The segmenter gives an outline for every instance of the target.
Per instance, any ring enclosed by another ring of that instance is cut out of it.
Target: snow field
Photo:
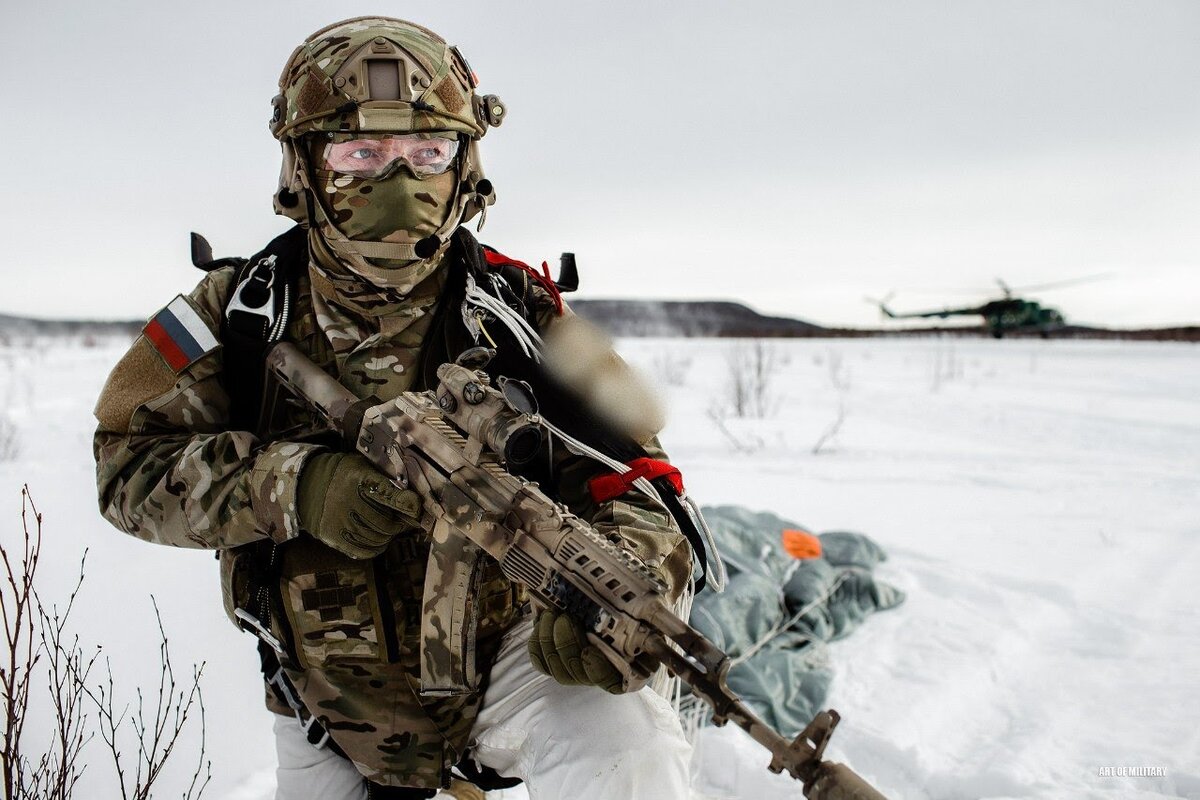
[[[730,430],[763,443],[757,453],[735,453],[701,421],[728,372],[729,342],[696,342],[687,351],[693,363],[683,385],[669,387],[672,421],[662,438],[696,498],[772,509],[818,530],[842,528],[867,532],[893,556],[877,574],[908,592],[907,604],[877,616],[829,651],[837,673],[830,702],[844,717],[830,750],[893,796],[935,798],[1200,796],[1200,740],[1195,725],[1200,707],[1200,617],[1190,590],[1200,565],[1200,360],[1194,347],[1165,344],[928,339],[778,342],[770,344],[784,362],[773,385],[778,411],[766,420],[732,420]],[[1101,766],[1163,766],[1168,778],[1100,778]],[[626,357],[642,365],[654,364],[654,350],[677,348],[676,342],[626,342]],[[810,449],[842,404],[845,418],[834,440],[817,456]]]
[[[773,363],[762,420],[730,416],[726,383],[731,353],[753,354],[753,343],[707,340],[628,340],[620,351],[661,385],[670,415],[662,440],[697,500],[770,509],[819,531],[841,528],[868,533],[892,555],[877,573],[909,594],[905,605],[875,617],[829,651],[837,674],[829,702],[844,718],[828,751],[896,798],[981,798],[1200,797],[1200,613],[1191,591],[1200,567],[1200,353],[1194,346],[1166,343],[873,339],[774,341],[763,345]],[[127,343],[109,340],[91,348],[49,339],[0,348],[0,402],[0,533],[7,548],[19,539],[20,486],[27,482],[46,520],[41,589],[48,598],[65,598],[84,548],[91,548],[74,626],[84,642],[102,643],[124,697],[158,682],[157,641],[149,595],[156,596],[168,632],[177,677],[186,680],[192,663],[203,661],[209,752],[215,773],[206,797],[257,800],[273,796],[273,746],[251,639],[232,628],[221,611],[215,562],[208,553],[150,546],[114,531],[96,513],[91,437],[94,397]],[[798,786],[769,776],[755,746],[732,730],[712,730],[701,740],[705,773],[736,752],[736,771],[723,796],[796,797]],[[113,772],[97,739],[79,797],[115,797]],[[178,793],[191,776],[195,740],[188,740],[161,784],[163,797]],[[1166,778],[1102,777],[1105,767],[1162,767]],[[13,449],[4,447],[6,425],[16,435]]]

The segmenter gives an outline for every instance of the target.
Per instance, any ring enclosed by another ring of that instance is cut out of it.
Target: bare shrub
[[[828,374],[832,387],[839,392],[844,392],[848,390],[850,382],[849,373],[845,366],[843,357],[840,352],[835,351],[831,348],[828,352]]]
[[[829,451],[843,425],[848,414],[846,399],[851,387],[850,370],[846,367],[842,353],[829,347],[826,359],[819,359],[814,363],[827,365],[827,373],[831,385],[837,394],[838,402],[835,416],[822,432],[811,448],[811,454],[816,455]]]
[[[729,413],[722,407],[716,404],[708,409],[707,415],[718,430],[730,444],[737,453],[752,454],[762,450],[765,446],[765,441],[755,433],[746,431],[738,432],[731,430],[728,424]]]
[[[725,391],[726,408],[733,416],[761,418],[768,416],[776,410],[779,403],[772,385],[776,374],[781,367],[779,355],[776,349],[760,340],[749,343],[740,343],[729,349],[725,356],[727,369]]]
[[[204,664],[194,665],[190,682],[181,687],[177,683],[169,651],[168,640],[156,601],[154,610],[159,632],[160,678],[156,693],[148,704],[141,688],[137,690],[136,710],[131,713],[128,704],[117,711],[111,663],[106,662],[107,679],[95,688],[85,690],[98,709],[100,733],[109,750],[123,800],[149,800],[150,791],[177,744],[194,707],[200,717],[200,743],[197,764],[182,800],[198,800],[211,778],[211,761],[205,761],[206,743],[205,709],[200,684]],[[125,728],[130,731],[137,745],[132,774],[121,749],[122,732]],[[154,706],[152,715],[147,714],[150,703]]]
[[[200,682],[203,666],[194,667],[190,684],[178,689],[169,655],[167,638],[155,603],[160,637],[160,680],[156,696],[150,696],[156,712],[148,720],[144,691],[137,689],[136,716],[130,714],[127,705],[116,711],[113,674],[109,665],[107,681],[91,688],[88,683],[101,648],[86,652],[76,636],[68,632],[70,617],[85,577],[86,551],[81,559],[79,576],[63,610],[43,604],[36,585],[42,542],[42,518],[25,486],[22,491],[23,550],[18,556],[0,544],[0,557],[5,573],[0,588],[0,606],[6,645],[0,656],[0,731],[4,735],[0,753],[0,774],[6,800],[69,800],[87,765],[81,754],[94,735],[92,711],[115,764],[122,800],[148,800],[167,758],[172,754],[194,705],[200,710],[200,741],[198,763],[182,800],[199,800],[211,776],[211,761],[205,761],[205,722]],[[44,748],[30,748],[24,735],[36,675],[43,679],[54,716],[50,743]],[[118,741],[118,730],[130,729],[136,763],[131,776]]]
[[[835,418],[820,436],[811,449],[812,455],[819,455],[826,446],[828,444],[832,443],[839,432],[845,420],[847,413],[844,401],[839,401],[837,412]]]
[[[20,437],[18,427],[6,411],[0,408],[0,462],[13,462],[20,456]]]
[[[660,350],[653,357],[651,367],[655,377],[665,385],[672,386],[683,386],[692,367],[692,357],[680,355],[678,351]]]
[[[747,429],[735,430],[729,425],[734,419],[765,418],[777,410],[779,399],[773,389],[773,380],[783,363],[776,349],[759,340],[753,342],[736,344],[725,351],[726,377],[722,396],[713,399],[707,411],[707,416],[736,452],[750,454],[761,450],[767,445],[762,437]]]
[[[934,393],[938,392],[944,384],[962,378],[965,372],[962,359],[957,353],[954,342],[944,343],[940,340],[931,355],[930,370],[930,391]]]
[[[0,702],[3,714],[3,744],[0,761],[5,798],[23,797],[23,788],[32,782],[30,763],[22,751],[22,734],[29,706],[31,685],[41,654],[35,643],[35,598],[33,592],[33,580],[40,554],[40,522],[36,539],[31,538],[26,516],[27,493],[22,491],[22,522],[25,530],[24,547],[19,564],[1,544],[0,553],[5,569],[6,584],[0,598],[0,607],[6,635],[5,664],[0,669]]]
[[[85,655],[76,638],[70,640],[65,630],[83,579],[83,566],[87,553],[81,561],[80,576],[62,613],[56,606],[47,611],[34,586],[42,545],[41,517],[26,488],[22,488],[22,551],[18,557],[0,544],[0,556],[5,572],[5,582],[0,585],[0,602],[7,646],[0,672],[0,701],[3,713],[3,745],[0,756],[5,797],[12,800],[69,799],[83,771],[80,754],[88,739],[84,684],[96,657]],[[27,752],[23,735],[28,716],[34,677],[43,673],[56,719],[51,744],[35,756]]]
[[[0,348],[0,375],[4,380],[3,389],[0,393],[0,462],[14,462],[20,455],[20,435],[18,427],[11,414],[11,409],[23,400],[27,405],[33,391],[32,379],[27,370],[20,369],[18,354],[6,348]]]

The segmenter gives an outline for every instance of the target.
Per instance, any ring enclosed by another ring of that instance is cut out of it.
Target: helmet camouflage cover
[[[495,200],[491,184],[484,179],[476,144],[489,128],[500,125],[507,110],[496,95],[479,96],[476,92],[477,80],[461,53],[434,32],[414,23],[389,17],[363,16],[335,23],[312,34],[292,53],[280,77],[279,93],[272,101],[271,131],[284,148],[284,159],[279,191],[274,199],[277,212],[307,223],[308,208],[299,200],[308,185],[301,138],[308,134],[404,134],[430,132],[452,133],[468,140],[456,171],[462,183],[460,222],[475,215]]]

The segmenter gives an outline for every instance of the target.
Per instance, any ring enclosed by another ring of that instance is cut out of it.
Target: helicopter
[[[1092,281],[1104,276],[1089,276],[1066,281],[1012,288],[1001,279],[995,279],[1003,292],[1003,297],[986,302],[981,305],[928,311],[900,313],[894,312],[886,305],[891,295],[881,301],[869,300],[878,305],[883,314],[890,319],[925,318],[947,318],[953,316],[983,316],[985,329],[995,338],[1002,338],[1006,333],[1035,332],[1043,338],[1048,338],[1052,333],[1066,327],[1065,317],[1059,310],[1036,301],[1014,296],[1014,292],[1041,290]]]

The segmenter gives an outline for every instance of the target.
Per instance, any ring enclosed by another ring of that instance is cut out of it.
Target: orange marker
[[[800,529],[784,529],[782,533],[782,542],[784,550],[795,559],[806,559],[819,558],[822,552],[820,539],[815,535]]]

